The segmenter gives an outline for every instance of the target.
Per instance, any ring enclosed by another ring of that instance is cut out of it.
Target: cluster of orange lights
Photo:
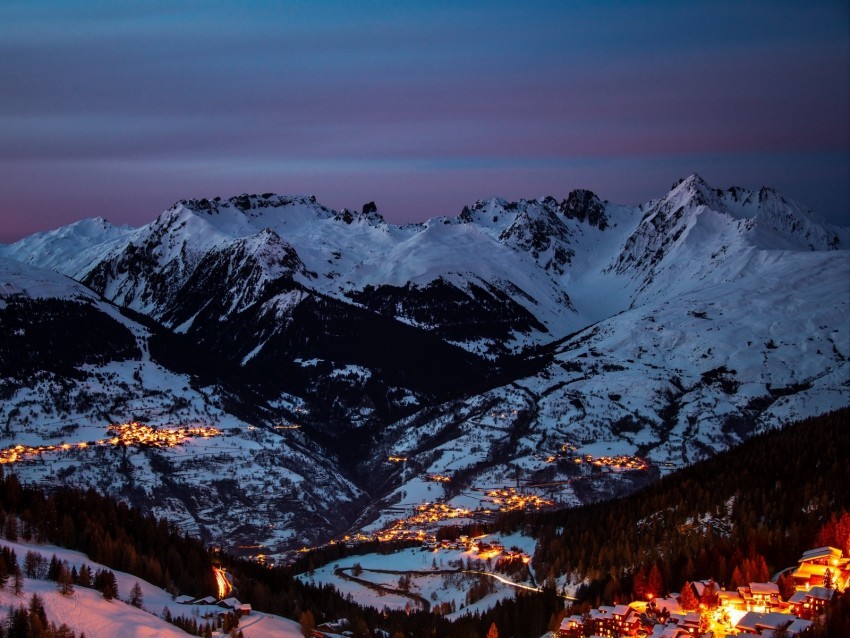
[[[608,467],[620,470],[645,470],[649,468],[649,464],[646,460],[639,457],[625,455],[613,456],[615,457],[604,456],[595,458],[590,455],[586,455],[582,458],[578,457],[573,461],[579,465],[583,462],[602,467]]]
[[[51,445],[28,446],[19,444],[0,450],[0,464],[8,464],[30,459],[46,452],[59,452],[98,446],[129,446],[133,445],[155,447],[172,447],[182,444],[189,438],[198,437],[208,438],[220,435],[220,429],[202,426],[160,429],[134,422],[109,426],[107,432],[108,438],[88,442],[66,443]]]
[[[567,458],[577,465],[584,464],[593,465],[599,467],[607,467],[616,470],[647,470],[650,464],[644,459],[640,457],[627,455],[607,456],[594,457],[593,455],[589,454],[578,456],[572,454],[578,449],[570,444],[563,444],[559,452],[549,455],[545,459],[545,463],[553,463],[561,460]]]
[[[401,456],[389,456],[387,460],[392,463],[402,463],[408,461],[407,457]]]
[[[428,477],[430,481],[445,483],[451,482],[451,477],[444,475],[436,474],[432,474]]]
[[[160,429],[136,422],[132,422],[124,424],[111,425],[106,433],[114,436],[108,441],[114,445],[135,445],[155,447],[174,447],[183,443],[188,439],[197,437],[208,438],[220,435],[220,429],[202,426]]]
[[[473,512],[467,509],[451,506],[441,502],[425,503],[414,508],[414,514],[407,518],[397,520],[392,526],[379,532],[374,536],[381,542],[400,540],[416,540],[425,542],[433,539],[433,535],[421,530],[411,529],[414,527],[437,523],[444,520],[467,517],[472,516]]]
[[[487,491],[486,493],[493,503],[499,505],[499,510],[504,512],[531,509],[539,509],[543,507],[553,505],[553,502],[543,498],[534,494],[524,494],[520,493],[514,488],[500,488]]]

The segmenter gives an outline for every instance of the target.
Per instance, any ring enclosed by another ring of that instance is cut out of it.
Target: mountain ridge
[[[168,484],[176,496],[157,508],[210,538],[230,537],[280,550],[355,528],[377,531],[402,510],[439,497],[458,507],[494,508],[482,490],[509,482],[557,487],[527,488],[563,506],[632,489],[647,477],[622,471],[585,477],[600,484],[599,489],[572,488],[577,469],[566,462],[562,447],[595,457],[620,454],[644,456],[662,473],[710,455],[784,421],[850,404],[850,345],[847,235],[772,190],[716,189],[692,174],[659,198],[636,207],[613,204],[588,191],[575,190],[565,199],[481,200],[454,217],[436,217],[419,224],[389,225],[371,203],[358,212],[327,209],[310,196],[244,195],[227,199],[182,200],[140,229],[117,228],[97,219],[0,247],[0,304],[14,304],[42,278],[48,298],[88,297],[91,311],[106,314],[130,328],[137,348],[98,366],[65,365],[38,383],[9,377],[2,392],[10,399],[0,410],[8,440],[48,440],[58,418],[92,427],[105,416],[162,423],[202,420],[226,425],[229,452],[214,452],[217,443],[192,443],[203,457],[220,458],[231,483],[217,480],[174,451],[140,452],[108,480],[86,460],[73,479],[120,490],[147,508]],[[47,466],[21,466],[39,480],[63,481]],[[55,310],[30,303],[33,325],[44,325]],[[239,513],[269,509],[259,524],[239,526]],[[257,463],[266,476],[237,469],[240,463]],[[232,502],[241,502],[232,516],[220,517]],[[435,484],[428,476],[452,477],[452,483]],[[79,317],[73,324],[82,336],[88,328]],[[17,344],[8,324],[1,338]],[[58,410],[55,386],[66,389]],[[76,281],[38,269],[46,266]]]

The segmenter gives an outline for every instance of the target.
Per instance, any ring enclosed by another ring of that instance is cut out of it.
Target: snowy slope
[[[9,586],[0,590],[0,603],[4,608],[27,604],[34,593],[43,599],[47,620],[58,625],[64,623],[78,634],[84,632],[88,638],[113,638],[118,635],[134,638],[180,638],[188,634],[161,618],[167,608],[172,616],[192,616],[193,607],[176,603],[168,592],[130,574],[113,570],[118,586],[118,598],[107,602],[97,590],[75,586],[72,595],[65,596],[60,593],[55,582],[44,580],[25,578],[23,592],[16,597]],[[274,615],[255,611],[242,619],[239,626],[246,638],[301,637],[300,626],[296,622]],[[40,553],[48,562],[54,554],[59,560],[78,570],[84,563],[94,571],[108,568],[92,561],[82,553],[54,546],[19,542],[3,541],[1,544],[14,550],[20,563],[28,552]],[[137,608],[125,602],[136,582],[142,590],[142,608]],[[195,611],[202,613],[222,609],[212,606],[194,606]]]
[[[388,501],[410,508],[423,501],[445,496],[452,505],[470,508],[486,505],[481,490],[513,484],[519,467],[519,484],[554,501],[568,504],[589,501],[621,488],[626,475],[599,476],[605,489],[594,489],[570,461],[577,456],[639,455],[664,472],[698,460],[768,428],[850,404],[850,297],[846,254],[815,252],[766,252],[743,253],[734,270],[751,274],[734,280],[734,284],[707,282],[705,287],[634,308],[598,323],[558,344],[552,361],[538,374],[434,411],[428,421],[417,415],[387,428],[385,455],[408,458]],[[451,476],[452,483],[429,483],[426,494],[421,478],[434,475]],[[569,454],[561,453],[563,445],[572,446]]]
[[[80,280],[110,247],[122,244],[133,229],[128,226],[116,227],[103,218],[92,218],[83,220],[55,230],[37,233],[10,245],[0,245],[0,257],[6,257],[29,264],[57,271]]]
[[[151,330],[126,317],[83,285],[57,273],[0,258],[0,410],[0,449],[21,445],[70,447],[32,457],[13,466],[23,480],[93,487],[107,493],[129,495],[130,500],[149,511],[179,521],[184,529],[218,542],[286,547],[314,542],[333,530],[345,526],[344,507],[361,497],[361,491],[340,473],[332,454],[294,429],[256,428],[222,409],[222,387],[200,387],[187,376],[174,373],[155,361],[150,353]],[[143,446],[126,448],[78,447],[105,438],[110,424],[136,420],[162,428],[202,425],[220,429],[220,437],[193,439],[182,446],[152,449]],[[281,414],[298,411],[298,401],[279,404]]]

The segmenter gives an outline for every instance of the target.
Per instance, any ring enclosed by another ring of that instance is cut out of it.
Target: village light
[[[21,460],[26,456],[34,456],[47,451],[63,450],[67,451],[73,448],[85,449],[93,445],[138,445],[142,444],[157,447],[172,447],[182,444],[188,439],[194,437],[208,438],[220,435],[220,431],[212,427],[192,427],[168,429],[160,429],[134,422],[124,424],[108,426],[107,434],[113,438],[87,442],[79,442],[74,444],[64,443],[57,445],[25,446],[20,444],[0,450],[0,464],[14,463]]]

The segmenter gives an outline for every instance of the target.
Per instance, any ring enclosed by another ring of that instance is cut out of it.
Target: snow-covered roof
[[[743,598],[738,591],[721,590],[717,592],[717,594],[719,599],[727,603],[736,604],[740,604],[744,602]]]
[[[752,594],[771,595],[779,595],[780,593],[778,585],[774,583],[750,583],[749,587]]]
[[[240,601],[234,597],[230,597],[220,601],[218,605],[226,607],[233,609],[241,605]]]
[[[709,584],[711,584],[716,592],[719,589],[717,583],[712,580],[703,580],[701,581],[693,581],[691,584],[695,591],[698,597],[702,597],[705,591]]]
[[[572,615],[563,619],[560,625],[560,630],[565,631],[569,629],[571,625],[583,625],[582,615]]]
[[[777,612],[762,613],[754,612],[747,612],[740,620],[736,626],[739,631],[744,630],[757,632],[761,629],[774,629],[785,626],[796,620],[796,616]]]
[[[664,624],[666,625],[655,624],[649,638],[677,638],[680,636],[689,636],[690,634],[685,630],[674,624]]]
[[[683,613],[679,601],[675,598],[659,598],[654,598],[653,602],[659,610],[665,610],[671,613]]]
[[[828,589],[824,587],[817,586],[813,587],[806,592],[806,597],[826,601],[831,601],[837,591],[834,589]]]
[[[812,549],[804,552],[798,562],[802,562],[824,558],[834,557],[839,558],[842,556],[842,550],[829,546]]]
[[[797,635],[807,630],[812,627],[814,623],[809,620],[798,618],[796,618],[786,629],[789,635]]]

